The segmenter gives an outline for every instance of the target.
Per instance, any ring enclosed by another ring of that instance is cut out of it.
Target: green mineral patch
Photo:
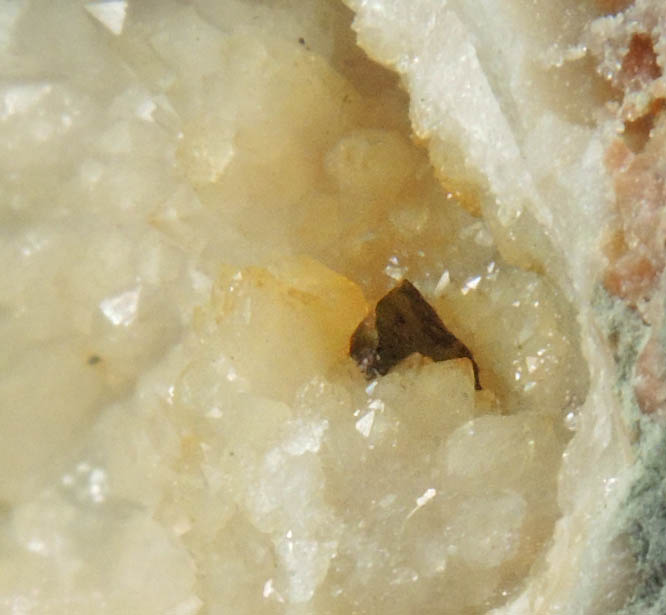
[[[661,615],[666,612],[666,500],[666,437],[663,427],[657,426],[653,418],[642,415],[635,397],[633,383],[635,362],[650,332],[637,313],[623,302],[610,296],[603,290],[599,289],[594,303],[606,335],[612,346],[618,376],[616,387],[617,393],[622,402],[626,422],[632,426],[637,436],[636,444],[638,460],[634,470],[634,479],[626,500],[622,505],[622,513],[619,520],[618,532],[628,535],[636,563],[638,576],[633,595],[622,609],[618,611],[618,615]]]
[[[660,615],[666,612],[666,440],[662,428],[656,428],[658,431],[643,439],[639,471],[624,507],[623,524],[630,536],[634,554],[637,560],[638,580],[633,597],[619,613],[623,615]]]

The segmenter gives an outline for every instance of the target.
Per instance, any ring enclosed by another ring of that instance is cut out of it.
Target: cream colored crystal
[[[3,7],[0,65],[9,77],[0,90],[0,160],[3,170],[0,305],[4,353],[0,381],[0,610],[15,613],[81,614],[484,613],[497,606],[518,614],[534,593],[558,605],[550,578],[540,572],[562,560],[558,548],[583,562],[582,544],[571,550],[584,513],[575,494],[600,492],[598,477],[583,476],[574,458],[594,429],[612,441],[616,427],[578,414],[591,384],[594,404],[612,403],[598,375],[611,368],[582,341],[572,300],[590,291],[580,271],[570,279],[565,271],[585,248],[567,235],[568,195],[582,186],[577,164],[598,170],[601,154],[588,129],[536,111],[527,94],[513,112],[505,110],[503,93],[520,91],[519,83],[500,84],[502,66],[477,49],[466,4],[354,2],[361,42],[376,57],[400,71],[412,102],[393,75],[370,61],[354,43],[349,10],[330,0],[265,3],[235,0],[129,2],[29,2]],[[348,355],[350,335],[376,302],[402,278],[409,278],[476,358],[483,390],[477,390],[470,359],[438,362],[413,354],[380,379],[367,381]],[[566,143],[552,145],[570,185],[552,174],[543,146],[562,128]],[[562,229],[546,233],[534,224],[555,217],[549,207],[562,197]],[[616,449],[605,448],[600,464],[608,481],[620,467]],[[590,188],[586,216],[592,220],[603,180]],[[513,31],[498,11],[494,37]],[[563,422],[567,413],[576,413],[575,438]],[[430,138],[429,152],[417,145],[409,119],[419,139]],[[526,52],[512,47],[507,53],[520,64]]]

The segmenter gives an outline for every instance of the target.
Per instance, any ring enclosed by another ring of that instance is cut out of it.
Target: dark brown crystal
[[[401,284],[385,295],[377,304],[374,312],[362,321],[351,336],[350,345],[350,355],[370,379],[384,374],[406,357],[417,352],[436,361],[442,361],[459,358],[467,358],[472,361],[475,379],[475,388],[480,389],[478,368],[469,349],[448,330],[433,308],[426,301],[416,287],[405,279]]]

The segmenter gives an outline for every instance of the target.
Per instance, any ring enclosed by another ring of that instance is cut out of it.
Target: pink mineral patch
[[[662,72],[657,60],[657,57],[653,47],[653,41],[650,35],[645,33],[635,33],[632,37],[629,43],[629,48],[623,59],[621,70],[619,74],[619,84],[625,89],[630,89],[635,90],[640,89],[646,85],[651,81],[661,76]]]
[[[605,279],[605,286],[609,292],[626,300],[632,306],[649,299],[657,280],[665,265],[664,248],[665,225],[664,208],[666,202],[665,167],[659,157],[651,151],[635,154],[623,143],[616,141],[608,150],[607,163],[613,175],[617,210],[617,223],[615,231],[606,246],[609,263]]]
[[[662,282],[666,261],[666,162],[663,155],[666,144],[666,123],[661,112],[663,105],[659,105],[655,112],[654,123],[643,150],[638,153],[632,151],[625,141],[617,139],[607,149],[606,164],[613,178],[616,201],[616,214],[614,227],[605,247],[608,264],[604,279],[606,289],[638,311],[646,324],[652,328],[653,333],[636,362],[634,370],[634,388],[638,404],[644,413],[666,415],[666,353],[660,335],[664,319],[664,286]]]

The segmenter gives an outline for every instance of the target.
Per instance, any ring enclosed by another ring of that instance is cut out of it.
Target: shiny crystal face
[[[1,57],[12,77],[2,85],[0,162],[5,170],[1,194],[3,282],[0,286],[3,354],[0,387],[0,608],[13,613],[204,613],[481,613],[515,595],[539,562],[559,514],[555,479],[577,405],[586,396],[587,372],[578,345],[575,313],[545,275],[505,263],[486,224],[465,196],[444,190],[409,130],[407,99],[394,77],[369,61],[354,45],[349,14],[335,3],[199,2],[16,3],[4,8],[9,26]],[[469,358],[435,362],[416,353],[369,381],[349,355],[350,336],[377,302],[404,279],[409,279],[479,364],[480,391]]]

